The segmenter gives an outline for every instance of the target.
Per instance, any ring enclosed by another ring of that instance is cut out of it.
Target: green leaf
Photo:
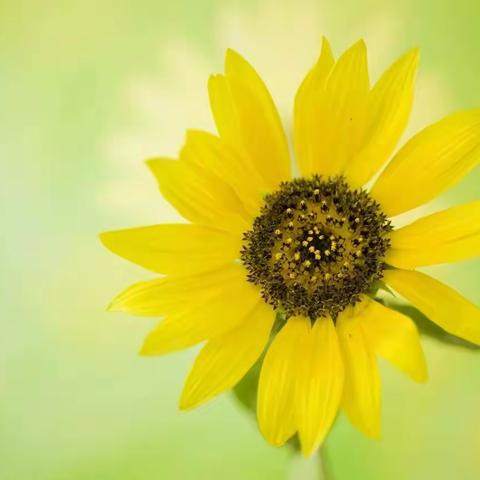
[[[257,394],[260,371],[263,360],[263,355],[253,366],[242,379],[233,389],[233,393],[236,399],[239,401],[241,405],[254,415],[256,411]]]

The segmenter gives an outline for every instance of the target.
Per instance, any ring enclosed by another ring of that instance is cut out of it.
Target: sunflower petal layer
[[[303,317],[291,317],[281,331],[277,334],[267,352],[262,367],[259,380],[258,395],[257,416],[260,430],[268,442],[276,446],[282,446],[297,430],[295,404],[297,396],[298,363],[302,350],[301,339],[309,335],[310,321]]]
[[[369,125],[364,145],[356,156],[347,164],[345,172],[350,184],[355,188],[362,187],[372,177],[391,155],[401,136],[407,124],[413,104],[415,79],[418,63],[418,49],[413,49],[396,61],[382,76],[375,85],[370,93],[368,102],[369,116]]]
[[[368,119],[368,110],[367,106],[369,89],[369,83],[366,47],[364,41],[359,41],[342,54],[331,70],[326,80],[324,88],[314,97],[313,114],[314,128],[311,135],[312,148],[313,172],[329,176],[343,173],[348,162],[358,150],[364,141]]]
[[[241,246],[241,237],[224,231],[191,224],[162,224],[156,225],[101,233],[101,241],[111,251],[128,260],[154,272],[166,274],[191,274],[215,269],[230,262],[239,257]]]
[[[425,357],[421,345],[417,327],[410,318],[384,306],[366,296],[363,298],[364,307],[359,314],[368,343],[377,354],[390,362],[416,382],[422,383],[426,382],[428,377]]]
[[[218,137],[206,132],[195,130],[188,130],[185,146],[183,150],[183,159],[189,163],[212,172],[233,188],[248,213],[252,218],[257,215],[262,204],[263,194],[266,190],[265,184],[257,171],[250,162],[240,155],[236,150],[225,143]]]
[[[387,215],[392,216],[405,212],[429,201],[454,185],[478,165],[480,161],[480,108],[454,114],[426,128],[410,140],[395,156],[376,182],[372,189],[371,194],[382,206]]]
[[[268,341],[275,316],[273,310],[261,300],[259,302],[240,325],[223,335],[209,341],[200,352],[188,377],[182,395],[180,405],[180,409],[189,409],[205,402],[216,395],[234,386],[248,371],[261,355]]]
[[[455,290],[439,281],[423,273],[409,270],[387,270],[384,276],[386,283],[408,300],[432,321],[449,333],[476,344],[480,344],[480,309],[466,299]]]
[[[330,45],[327,39],[323,38],[320,56],[317,62],[307,75],[300,86],[295,98],[294,113],[294,141],[296,156],[300,170],[304,176],[308,176],[315,172],[315,152],[319,150],[320,146],[316,144],[322,142],[322,138],[316,130],[317,126],[318,99],[324,90],[327,77],[334,65],[334,60]]]
[[[233,146],[253,164],[269,189],[275,189],[281,181],[289,180],[291,167],[287,141],[279,115],[272,99],[264,83],[250,64],[237,53],[232,50],[227,50],[225,65],[225,75],[216,75],[211,77],[209,83],[209,91],[211,107],[220,137],[227,143]]]
[[[386,260],[389,264],[402,268],[410,269],[416,267],[444,263],[448,263],[480,256],[480,201],[470,203],[451,208],[419,219],[414,222],[391,233],[391,247],[387,253]]]
[[[302,352],[298,360],[300,367],[298,375],[298,386],[297,393],[298,397],[296,403],[298,428],[301,445],[304,456],[309,456],[320,446],[331,427],[336,417],[342,396],[344,375],[343,362],[336,330],[331,318],[317,319],[312,328],[307,331],[301,344]]]
[[[150,159],[147,163],[157,180],[161,192],[165,199],[174,206],[183,217],[193,223],[223,229],[231,232],[240,233],[248,228],[248,216],[240,200],[232,188],[211,172],[182,160],[176,160],[160,158]]]
[[[342,408],[353,425],[369,437],[378,438],[380,434],[380,381],[378,368],[373,349],[369,343],[361,319],[356,312],[359,307],[351,307],[338,315],[337,328],[342,350],[345,368],[345,380],[342,403]]]

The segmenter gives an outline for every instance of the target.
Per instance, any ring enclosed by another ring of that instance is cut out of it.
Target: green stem
[[[332,478],[329,467],[327,455],[324,449],[320,449],[317,453],[308,459],[303,458],[299,454],[293,457],[291,473],[289,480],[332,480]]]
[[[318,474],[317,478],[320,480],[326,480],[328,479],[326,470],[326,466],[324,450],[323,448],[322,448],[318,450],[317,456],[318,470]]]
[[[332,471],[332,467],[329,454],[328,453],[327,445],[324,442],[324,444],[317,454],[318,458],[319,473],[318,478],[324,480],[333,480],[334,476]]]

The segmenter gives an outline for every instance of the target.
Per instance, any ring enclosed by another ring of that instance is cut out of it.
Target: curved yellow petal
[[[185,276],[173,276],[158,278],[147,281],[139,282],[129,287],[118,295],[111,303],[109,307],[109,311],[121,311],[135,315],[161,317],[180,312],[193,307],[198,308],[208,301],[222,290],[224,285],[239,276],[238,265],[233,264],[215,271]]]
[[[423,383],[427,381],[428,376],[425,358],[421,345],[417,327],[410,318],[384,306],[368,297],[364,297],[363,302],[364,309],[359,310],[357,314],[361,322],[368,343],[376,353],[393,364],[416,382]]]
[[[479,256],[480,252],[480,201],[470,203],[451,208],[419,219],[414,222],[391,233],[391,247],[386,254],[386,262],[397,267],[409,269],[421,266],[458,261]]]
[[[242,233],[249,228],[249,218],[241,202],[233,189],[210,171],[200,168],[185,161],[159,158],[147,160],[147,163],[157,180],[161,193],[176,209],[183,217],[195,223],[238,233]]]
[[[247,281],[245,268],[238,264],[232,264],[216,271],[189,276],[168,277],[139,283],[130,287],[115,298],[110,307],[111,310],[122,311],[137,315],[166,317],[147,337],[141,353],[147,355],[161,354],[187,347],[209,338],[214,338],[232,329],[242,321],[260,300],[260,290]]]
[[[212,112],[219,136],[226,143],[232,146],[237,147],[240,152],[244,153],[242,134],[239,117],[236,111],[236,107],[234,99],[232,95],[230,86],[225,76],[220,74],[210,76],[208,83],[208,87],[210,106]],[[246,161],[253,161],[247,157]]]
[[[236,150],[225,143],[219,137],[203,131],[189,130],[187,134],[186,144],[183,150],[183,159],[188,162],[210,171],[215,174],[233,188],[247,211],[252,216],[256,216],[263,202],[263,194],[266,190],[264,183],[256,169],[252,166],[251,162],[245,160]]]
[[[423,273],[409,270],[388,270],[383,273],[385,282],[409,301],[431,320],[448,332],[473,343],[480,344],[480,309],[463,297],[458,292],[437,280]]]
[[[141,351],[142,355],[158,355],[185,348],[204,340],[214,338],[225,333],[240,324],[259,301],[260,293],[258,289],[248,282],[242,267],[238,266],[236,274],[231,276],[230,280],[224,282],[222,288],[218,285],[212,287],[202,299],[198,294],[185,299],[183,304],[177,304],[177,308],[167,307],[168,315],[147,337]]]
[[[466,175],[480,163],[480,108],[454,114],[428,127],[412,138],[395,156],[376,182],[372,189],[371,194],[382,206],[385,213],[391,217],[414,208],[429,201],[452,186]]]
[[[324,86],[314,100],[313,113],[315,127],[311,137],[313,162],[312,171],[321,174],[329,176],[343,173],[348,162],[358,150],[364,141],[368,116],[368,110],[367,105],[369,89],[369,84],[366,48],[364,41],[359,41],[346,51],[338,60],[330,72]]]
[[[298,429],[302,452],[305,456],[309,456],[320,446],[331,427],[336,416],[342,396],[344,372],[342,358],[336,330],[331,318],[321,318],[316,320],[312,328],[304,331],[304,337],[300,339],[301,353],[298,359],[299,367],[296,408],[298,417]]]
[[[235,147],[238,151],[247,156],[256,168],[269,189],[276,189],[279,183],[290,178],[290,159],[287,141],[276,107],[265,85],[251,65],[236,52],[228,50],[226,55],[225,66],[225,75],[217,75],[210,78],[209,89],[211,107],[220,137],[226,142]]]
[[[303,317],[291,317],[276,336],[268,350],[263,363],[259,381],[257,415],[260,430],[268,442],[276,446],[281,446],[296,432],[295,406],[298,371],[298,364],[302,351],[301,339],[308,335],[310,328],[310,321]]]
[[[368,102],[369,114],[369,125],[366,135],[366,143],[357,155],[346,166],[345,174],[351,186],[355,188],[361,187],[372,177],[391,155],[401,136],[407,124],[413,104],[415,80],[418,63],[419,54],[417,49],[413,49],[397,60],[380,78],[371,91]]]
[[[294,113],[294,127],[293,131],[296,156],[301,173],[305,176],[310,175],[315,172],[314,165],[314,153],[321,147],[313,145],[322,142],[322,137],[317,133],[316,113],[318,109],[317,99],[324,89],[327,77],[334,65],[334,60],[330,45],[327,39],[323,37],[322,46],[320,56],[317,62],[307,75],[300,86],[295,98]]]
[[[209,341],[200,352],[188,377],[181,397],[180,408],[185,409],[193,408],[232,387],[244,376],[261,355],[268,341],[275,316],[273,309],[260,299],[258,303],[239,326],[221,336]]]
[[[163,224],[115,231],[105,232],[100,235],[101,241],[109,250],[122,257],[145,268],[158,273],[171,274],[191,274],[215,269],[230,262],[239,257],[242,241],[241,236],[210,228],[191,224]]]
[[[165,278],[158,278],[147,281],[138,282],[130,286],[124,290],[114,298],[108,307],[109,311],[127,312],[134,315],[145,316],[161,316],[165,315],[165,309],[172,305],[175,306],[175,300],[177,296],[176,288],[178,283],[183,287],[182,282],[178,282],[178,279],[167,277]],[[185,277],[186,283],[190,285],[193,283],[189,277]]]
[[[378,369],[372,347],[368,343],[362,322],[357,317],[357,308],[350,308],[339,314],[337,321],[337,329],[344,360],[345,372],[345,378],[342,402],[342,407],[351,423],[366,435],[375,438],[380,438],[380,381]]]

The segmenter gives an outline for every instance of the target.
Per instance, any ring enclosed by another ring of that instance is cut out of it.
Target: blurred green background
[[[212,128],[206,93],[207,75],[222,68],[223,52],[229,45],[247,56],[264,77],[279,104],[287,126],[295,88],[317,55],[321,34],[329,37],[337,54],[359,37],[367,39],[374,78],[407,47],[421,46],[422,63],[410,133],[450,111],[480,105],[480,5],[476,0],[333,1],[215,0],[98,1],[2,0],[0,4],[0,159],[2,167],[0,247],[2,316],[0,363],[0,479],[8,480],[279,479],[307,478],[295,473],[290,452],[269,447],[260,437],[253,423],[227,394],[190,414],[177,412],[177,399],[195,350],[158,358],[140,358],[135,354],[154,321],[104,312],[111,297],[130,283],[151,276],[105,251],[97,240],[98,231],[178,219],[175,212],[162,201],[142,161],[146,156],[177,153],[186,127]],[[335,480],[480,479],[480,354],[424,340],[432,380],[425,386],[414,385],[383,363],[383,441],[377,442],[364,438],[340,418],[327,444]],[[480,305],[480,262],[474,261],[428,269]],[[431,209],[478,198],[480,175],[478,171],[426,209]]]

